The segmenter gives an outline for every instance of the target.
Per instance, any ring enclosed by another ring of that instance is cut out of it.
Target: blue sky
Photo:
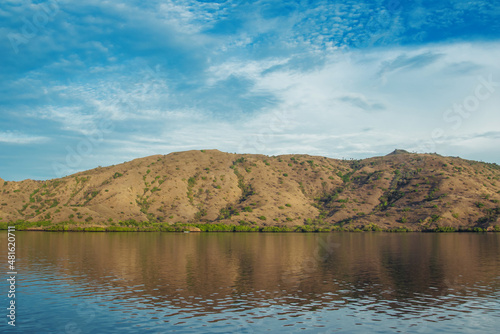
[[[500,2],[496,1],[212,1],[179,0],[161,1],[5,1],[0,6],[0,177],[6,180],[45,179],[63,176],[82,170],[124,162],[135,158],[184,150],[214,148],[227,152],[268,154],[303,153],[339,158],[362,158],[386,154],[397,148],[500,163]]]

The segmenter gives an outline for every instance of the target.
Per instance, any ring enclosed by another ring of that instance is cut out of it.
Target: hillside
[[[305,155],[272,156],[224,153],[216,150],[202,150],[151,156],[108,167],[101,167],[58,179],[43,181],[0,182],[0,221],[11,222],[16,220],[61,222],[70,221],[81,224],[104,225],[129,220],[169,223],[182,222],[196,223],[213,222],[238,225],[281,226],[303,225],[360,227],[375,224],[382,228],[406,226],[414,230],[420,230],[438,226],[491,228],[500,224],[500,166],[433,154],[414,154],[398,150],[386,156],[359,160],[341,160]]]

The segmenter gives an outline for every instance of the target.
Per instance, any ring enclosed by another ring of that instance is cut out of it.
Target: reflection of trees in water
[[[140,301],[151,307],[191,308],[201,313],[214,313],[230,309],[243,311],[261,307],[285,306],[303,310],[346,307],[350,305],[367,306],[382,300],[387,308],[399,309],[406,302],[410,303],[424,295],[430,305],[440,297],[453,293],[458,299],[476,284],[497,286],[499,236],[492,234],[399,234],[377,233],[289,234],[253,234],[217,233],[211,234],[133,233],[38,233],[25,232],[19,235],[19,244],[28,246],[19,248],[20,257],[24,259],[27,268],[42,259],[73,286],[82,287],[89,293],[104,294],[109,298],[125,302],[129,300]],[[474,293],[488,295],[491,291],[477,289]]]

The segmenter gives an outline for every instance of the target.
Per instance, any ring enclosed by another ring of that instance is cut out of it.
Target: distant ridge
[[[190,151],[145,157],[114,166],[97,168],[58,179],[43,181],[0,182],[0,221],[9,222],[18,220],[37,221],[49,221],[55,224],[69,221],[76,224],[104,226],[126,221],[147,221],[166,224],[178,222],[193,223],[243,224],[265,226],[293,226],[297,225],[366,227],[375,225],[384,228],[408,227],[413,230],[423,230],[432,227],[479,227],[489,230],[500,224],[500,165],[491,164],[432,154],[417,154],[398,149],[387,155],[360,160],[340,160],[308,155],[289,155],[273,156],[223,153],[217,150]]]

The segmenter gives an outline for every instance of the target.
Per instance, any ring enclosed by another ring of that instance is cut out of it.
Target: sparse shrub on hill
[[[230,218],[232,215],[239,215],[239,211],[233,206],[228,206],[228,207],[220,209],[218,218],[219,220],[226,219]]]

